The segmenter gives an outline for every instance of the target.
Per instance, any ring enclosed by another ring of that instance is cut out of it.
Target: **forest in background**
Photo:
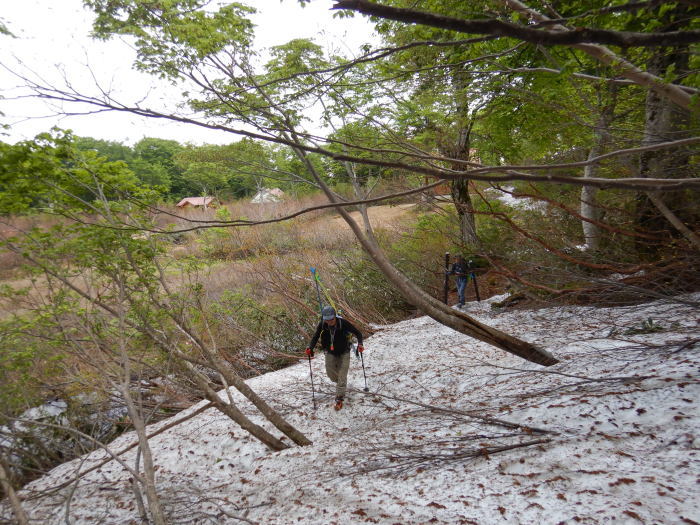
[[[174,2],[154,10],[137,1],[86,1],[96,11],[95,31],[99,37],[132,37],[139,49],[138,68],[196,87],[185,101],[201,118],[168,115],[198,125],[216,124],[243,139],[226,146],[191,146],[147,137],[131,147],[54,131],[24,143],[0,145],[0,197],[6,277],[28,281],[2,287],[9,314],[2,321],[2,423],[9,427],[21,412],[51,397],[77,401],[62,428],[64,449],[36,453],[43,446],[29,427],[14,425],[20,439],[2,456],[6,470],[32,477],[56,462],[80,453],[129,426],[137,431],[144,454],[144,490],[156,516],[159,502],[148,469],[146,424],[177,397],[187,403],[204,398],[275,451],[288,446],[242,417],[232,402],[215,394],[220,386],[238,387],[294,444],[306,445],[306,438],[245,387],[242,379],[295,361],[317,316],[318,302],[308,276],[308,266],[321,267],[330,296],[364,328],[422,312],[455,329],[544,365],[554,365],[557,359],[512,336],[492,330],[441,304],[444,252],[461,253],[477,261],[484,290],[511,293],[505,305],[535,306],[550,303],[631,304],[698,290],[698,135],[697,8],[685,3],[627,5],[605,2],[583,7],[574,1],[529,8],[511,0],[498,12],[490,3],[430,2],[432,18],[394,2],[339,1],[337,6],[373,15],[384,46],[353,58],[329,53],[308,39],[272,48],[269,62],[256,65],[245,8],[233,3],[211,13],[194,1]],[[103,109],[122,107],[109,97],[77,93],[26,77],[28,89],[41,97],[88,102]],[[228,205],[197,215],[182,216],[171,206],[182,196],[215,195]],[[263,187],[281,187],[293,197],[266,212],[238,201]],[[412,204],[403,224],[373,226],[368,209],[385,204]],[[79,413],[100,402],[107,414],[117,399],[129,420],[105,423]],[[306,131],[308,108],[321,103],[327,136]],[[491,29],[468,24],[477,14],[491,17]],[[329,222],[339,214],[349,226],[329,234]],[[146,400],[142,383],[151,382],[158,394]],[[435,197],[435,186],[448,185],[448,199]],[[591,27],[585,34],[565,27]]]

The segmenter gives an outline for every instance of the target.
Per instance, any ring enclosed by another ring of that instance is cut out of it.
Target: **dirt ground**
[[[395,226],[403,220],[405,220],[410,216],[410,212],[417,206],[412,203],[407,204],[391,205],[369,207],[368,214],[373,227],[390,227]],[[350,228],[342,217],[338,216],[331,219],[331,224],[336,227]],[[351,217],[362,224],[362,219],[359,212],[350,212]]]

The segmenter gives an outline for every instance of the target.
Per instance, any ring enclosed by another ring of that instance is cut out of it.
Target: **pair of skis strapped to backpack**
[[[318,272],[315,267],[309,267],[316,287],[319,305],[319,310],[321,313],[324,305],[321,296],[322,291],[325,298],[328,302],[329,307],[330,305],[338,314],[338,311],[328,291],[323,284],[321,280]]]

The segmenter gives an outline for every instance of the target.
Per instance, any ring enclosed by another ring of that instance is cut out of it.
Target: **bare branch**
[[[697,250],[700,250],[700,237],[684,224],[677,216],[665,203],[661,197],[652,192],[647,192],[647,195],[651,201],[668,221],[680,232],[686,237]]]
[[[533,427],[526,425],[511,422],[496,418],[481,415],[474,412],[469,412],[451,408],[431,405],[408,399],[388,395],[375,392],[368,393],[361,390],[351,389],[355,393],[372,396],[376,396],[413,405],[422,407],[434,412],[439,412],[459,415],[480,420],[486,423],[498,426],[502,426],[508,428],[517,428],[526,430],[528,432],[533,432],[545,434],[556,434],[555,431]]]
[[[615,188],[646,191],[664,191],[688,188],[700,188],[700,178],[673,179],[633,178],[608,179],[602,178],[588,178],[559,174],[540,175],[522,172],[517,170],[548,170],[581,167],[610,157],[629,155],[651,150],[671,148],[700,142],[700,137],[692,137],[678,141],[664,142],[641,147],[615,151],[582,162],[547,165],[507,166],[478,166],[469,170],[452,170],[433,165],[428,167],[404,162],[361,157],[343,153],[337,153],[324,148],[307,144],[299,137],[275,136],[203,121],[190,117],[166,113],[137,106],[128,106],[108,98],[103,99],[58,89],[45,85],[38,84],[26,78],[21,77],[27,82],[38,98],[58,100],[76,103],[85,103],[105,109],[131,113],[141,116],[190,124],[209,129],[222,131],[240,136],[288,146],[305,152],[318,154],[340,162],[352,162],[366,165],[397,169],[443,179],[453,180],[463,178],[497,183],[517,180],[533,182],[544,182],[570,184],[603,188]],[[412,154],[404,151],[403,154],[419,161],[445,161],[455,164],[464,164],[464,161],[444,157]],[[384,151],[352,145],[353,149],[375,153]]]
[[[695,30],[652,33],[646,33],[585,28],[578,28],[574,31],[567,31],[540,29],[495,19],[465,20],[407,8],[400,8],[377,4],[366,0],[337,0],[332,9],[353,11],[368,15],[400,22],[417,24],[464,33],[489,35],[514,38],[534,44],[551,45],[571,45],[585,43],[592,43],[625,47],[649,47],[684,45],[700,42],[700,31]]]
[[[552,30],[540,29],[495,19],[477,20],[464,20],[411,9],[390,7],[363,0],[338,0],[332,9],[344,9],[382,18],[407,23],[413,23],[470,34],[485,34],[515,38],[537,45],[567,45],[581,50],[604,63],[618,68],[624,76],[637,83],[668,97],[681,107],[690,108],[692,99],[688,93],[656,76],[641,70],[626,60],[614,53],[603,45],[615,45],[623,47],[640,47],[686,45],[700,41],[700,31],[695,30],[651,33],[641,33],[584,28],[571,30],[559,24],[554,25]],[[526,6],[517,0],[504,0],[505,4],[515,10],[540,23],[552,23],[551,19]]]
[[[8,497],[12,509],[18,524],[19,525],[29,525],[29,520],[25,510],[22,508],[21,500],[17,494],[12,484],[10,477],[10,470],[2,457],[0,457],[0,486],[3,490],[4,494]]]

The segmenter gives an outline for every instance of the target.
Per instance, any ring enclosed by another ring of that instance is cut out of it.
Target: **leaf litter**
[[[212,408],[151,439],[160,496],[170,523],[346,524],[351,523],[605,523],[615,520],[625,523],[700,523],[697,500],[700,465],[700,395],[697,305],[700,294],[691,294],[676,303],[673,298],[637,306],[609,308],[567,306],[534,310],[497,310],[490,306],[504,297],[466,304],[465,312],[483,322],[540,345],[561,360],[549,369],[532,364],[454,331],[424,316],[381,328],[366,341],[365,364],[370,391],[366,394],[359,361],[350,366],[348,403],[339,413],[332,409],[333,389],[325,375],[322,356],[313,360],[318,410],[312,408],[307,362],[249,380],[249,384],[313,441],[313,445],[272,453]],[[66,503],[69,499],[71,524],[138,522],[130,475],[113,461],[84,476],[77,485],[49,490],[107,457],[101,450],[58,467],[20,492],[31,520],[47,524],[66,523]],[[251,418],[277,434],[235,390],[232,397]],[[120,451],[136,439],[128,432],[110,445]],[[133,466],[136,449],[121,456]],[[168,419],[149,427],[149,432],[168,424]],[[0,507],[1,515],[9,519],[9,507]],[[174,417],[196,411],[204,402]]]

